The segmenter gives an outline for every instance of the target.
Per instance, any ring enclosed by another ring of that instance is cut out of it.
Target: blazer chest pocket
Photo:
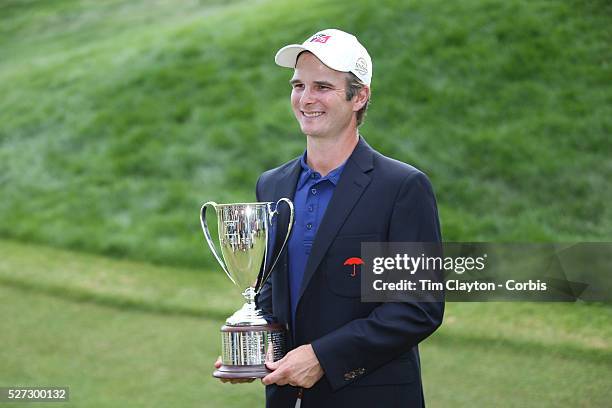
[[[362,276],[361,245],[362,242],[375,242],[379,240],[379,234],[364,234],[362,235],[354,235],[338,236],[333,242],[328,251],[323,264],[325,278],[330,291],[337,295],[345,297],[361,297],[361,274]]]

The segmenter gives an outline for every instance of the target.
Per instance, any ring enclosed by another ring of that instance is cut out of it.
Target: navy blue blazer
[[[435,198],[429,179],[416,168],[384,156],[374,150],[361,138],[347,162],[316,235],[306,267],[297,307],[295,323],[291,321],[288,279],[287,273],[288,259],[285,251],[257,298],[258,306],[291,327],[289,349],[311,343],[325,374],[321,380],[303,393],[302,407],[419,407],[424,405],[421,381],[418,344],[435,331],[442,322],[444,303],[364,303],[360,301],[361,291],[360,274],[353,278],[343,263],[348,257],[360,257],[361,242],[376,241],[403,242],[441,242],[441,235]],[[257,182],[256,193],[258,201],[275,201],[283,197],[293,199],[300,170],[299,157],[281,166],[263,173]],[[294,407],[298,391],[294,386],[266,386],[267,407]],[[288,223],[286,211],[279,216],[275,247],[279,249]]]

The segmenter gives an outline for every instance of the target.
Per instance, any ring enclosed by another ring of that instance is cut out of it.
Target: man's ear
[[[370,88],[367,86],[363,86],[365,87],[361,88],[353,100],[353,111],[357,112],[358,111],[364,106],[369,99],[370,97]]]

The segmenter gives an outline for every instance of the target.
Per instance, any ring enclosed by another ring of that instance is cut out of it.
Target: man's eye
[[[319,89],[323,90],[327,90],[332,88],[330,87],[325,85],[321,85],[320,84]]]
[[[305,86],[302,84],[293,84],[293,88],[296,89],[301,89]]]

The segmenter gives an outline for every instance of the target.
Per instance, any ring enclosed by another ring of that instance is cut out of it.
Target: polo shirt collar
[[[325,177],[321,177],[319,173],[310,168],[307,163],[307,153],[305,150],[303,154],[300,158],[300,163],[302,170],[298,182],[297,187],[298,189],[304,186],[305,183],[310,179],[316,179],[317,182],[328,180],[335,186],[338,182],[342,173],[344,166],[345,168],[346,161],[339,166],[328,173]]]

